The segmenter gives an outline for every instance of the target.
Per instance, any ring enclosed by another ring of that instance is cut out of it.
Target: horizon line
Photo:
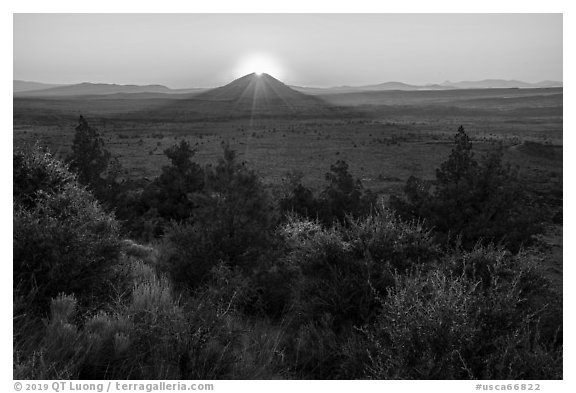
[[[517,82],[529,84],[537,84],[547,82],[559,83],[563,85],[563,80],[545,79],[539,80],[535,82],[529,82],[519,79],[493,78],[484,78],[482,79],[471,79],[456,81],[446,80],[442,82],[429,82],[422,84],[405,82],[398,80],[388,80],[381,82],[374,82],[366,84],[356,84],[324,85],[325,86],[314,85],[286,84],[289,86],[304,88],[324,89],[341,88],[348,88],[374,86],[389,83],[398,83],[410,86],[420,87],[441,86],[447,84],[454,84],[470,82],[500,81],[509,82]],[[223,85],[209,86],[172,87],[167,84],[157,83],[146,83],[142,84],[132,83],[104,82],[89,81],[85,80],[80,82],[62,83],[64,82],[47,82],[35,80],[19,79],[13,79],[13,82],[36,83],[48,85],[59,85],[57,87],[71,86],[85,84],[127,86],[135,86],[139,87],[150,86],[158,86],[165,87],[171,90],[206,89],[217,88],[228,84],[236,80],[252,75],[260,76],[267,75],[284,83],[284,82],[270,74],[265,72],[261,73],[252,72],[231,80]]]

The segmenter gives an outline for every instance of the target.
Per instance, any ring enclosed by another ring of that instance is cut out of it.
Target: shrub
[[[44,335],[36,350],[29,357],[19,358],[24,355],[15,346],[15,356],[14,379],[73,379],[77,374],[86,349],[81,341],[81,335],[73,322],[74,317],[77,310],[77,301],[73,295],[60,294],[57,298],[53,299],[50,306],[51,316],[45,329]]]
[[[166,228],[165,234],[159,246],[159,254],[158,265],[160,269],[168,274],[178,285],[191,288],[195,288],[202,284],[208,273],[223,256],[217,246],[199,224],[179,224],[173,223]]]
[[[287,345],[287,351],[288,363],[294,371],[296,378],[303,379],[343,379],[358,378],[363,376],[356,373],[359,371],[350,366],[346,352],[349,347],[354,344],[355,334],[341,335],[336,334],[332,327],[333,323],[327,315],[323,320],[305,323],[297,327],[288,340]]]
[[[164,230],[165,220],[161,217],[156,208],[150,206],[149,201],[144,198],[144,189],[148,186],[143,181],[135,182],[128,181],[123,183],[122,188],[116,196],[113,202],[116,216],[121,223],[125,233],[131,237],[145,242],[149,242],[161,236]]]
[[[261,317],[270,318],[275,321],[279,321],[289,313],[293,304],[293,287],[294,283],[299,277],[299,271],[298,267],[293,265],[284,258],[277,255],[268,255],[257,262],[258,268],[250,278],[250,284],[254,289],[255,295],[252,299],[251,306],[244,311],[252,315],[257,315]]]
[[[549,340],[541,335],[542,319],[552,304],[527,302],[527,298],[541,287],[526,285],[526,270],[521,259],[505,257],[495,249],[477,249],[471,254],[464,253],[458,261],[471,261],[475,265],[489,265],[485,278],[489,280],[489,286],[482,281],[485,270],[478,276],[474,273],[475,267],[463,270],[452,270],[460,275],[454,275],[438,269],[426,273],[418,272],[405,276],[396,275],[394,286],[382,302],[382,311],[377,320],[367,331],[367,336],[371,342],[371,361],[367,371],[376,379],[550,379],[561,378],[561,347],[557,340]],[[547,299],[554,302],[554,296],[549,292]]]
[[[476,282],[487,294],[494,289],[506,287],[514,290],[522,301],[518,305],[518,310],[522,312],[531,312],[531,310],[537,310],[539,337],[542,343],[558,345],[562,343],[562,301],[546,277],[542,265],[541,257],[531,251],[525,251],[514,255],[502,248],[489,246],[485,247],[477,247],[469,252],[455,252],[445,258],[443,268],[446,274],[461,276],[472,282]]]
[[[63,163],[53,158],[50,153],[36,145],[25,150],[16,150],[13,155],[13,197],[15,206],[21,206],[27,209],[33,208],[42,194],[56,194],[62,191],[65,187],[75,183],[75,177]]]
[[[296,214],[304,217],[315,218],[317,217],[319,208],[317,199],[316,199],[312,190],[302,184],[303,173],[298,171],[287,173],[288,182],[285,186],[284,194],[279,197],[279,208],[281,212],[288,214]]]
[[[15,189],[13,264],[14,287],[35,306],[47,305],[50,299],[62,292],[74,294],[82,301],[94,296],[106,296],[111,288],[110,283],[115,280],[114,270],[119,258],[120,246],[118,236],[118,225],[112,216],[104,212],[91,194],[77,184],[63,166],[47,154],[34,150],[29,153],[17,153],[24,158],[18,160],[19,165],[14,168],[19,177],[15,181],[18,185]],[[23,196],[20,192],[34,189],[33,198]],[[36,179],[42,180],[34,187]]]
[[[406,277],[396,276],[396,284],[384,301],[382,313],[371,332],[377,351],[373,356],[371,370],[373,377],[380,379],[433,379],[437,378],[456,379],[470,377],[465,374],[467,365],[459,360],[460,351],[466,350],[473,345],[475,331],[477,327],[470,323],[468,315],[476,305],[474,301],[474,287],[470,287],[462,280],[448,278],[435,271],[429,275],[419,275]]]
[[[393,212],[384,207],[374,208],[373,213],[362,219],[350,220],[349,226],[344,229],[345,236],[349,241],[358,257],[367,258],[380,265],[388,265],[391,269],[403,272],[422,266],[433,267],[440,255],[440,250],[433,237],[431,231],[423,226],[421,222],[404,222]]]
[[[182,333],[186,332],[186,325],[182,310],[172,296],[170,285],[164,280],[155,276],[135,283],[129,303],[107,312],[101,311],[92,316],[76,315],[76,299],[72,296],[61,296],[52,300],[51,315],[40,348],[25,361],[17,362],[15,373],[23,378],[33,378],[54,379],[59,377],[69,379],[100,379],[104,378],[163,379],[180,377],[178,361],[181,353]],[[32,365],[40,366],[32,371]]]
[[[355,258],[350,246],[342,237],[341,233],[335,227],[317,233],[309,239],[303,239],[287,256],[289,263],[298,267],[301,276],[292,284],[293,311],[301,321],[318,321],[326,317],[330,318],[334,329],[341,329],[365,322],[369,315],[372,303],[372,293],[368,284],[370,271],[364,260]]]
[[[14,377],[20,379],[38,378],[47,379],[212,379],[274,378],[282,371],[282,358],[280,354],[281,331],[242,319],[238,311],[244,296],[239,289],[244,288],[241,276],[224,266],[220,266],[212,272],[213,279],[197,293],[195,297],[183,299],[176,296],[169,281],[141,263],[136,263],[131,266],[134,283],[129,297],[93,315],[79,313],[76,299],[70,295],[60,295],[51,302],[51,317],[47,321],[42,338],[34,351],[25,353],[15,348]]]
[[[407,271],[421,265],[433,265],[438,259],[439,251],[426,230],[417,224],[409,224],[402,222],[389,212],[381,209],[363,220],[351,220],[347,227],[337,225],[327,229],[317,223],[292,218],[281,230],[281,234],[289,248],[285,263],[298,271],[298,277],[294,278],[292,286],[293,311],[304,321],[317,321],[328,316],[336,331],[366,324],[373,319],[379,306],[378,297],[385,294],[388,287],[393,284],[392,275],[395,270]]]

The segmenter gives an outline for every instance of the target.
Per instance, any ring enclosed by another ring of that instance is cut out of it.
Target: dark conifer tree
[[[196,216],[218,240],[220,248],[227,258],[234,261],[240,258],[252,249],[257,249],[265,244],[275,218],[274,210],[268,192],[256,172],[237,160],[236,152],[227,145],[223,145],[223,158],[220,158],[217,165],[206,169],[206,189],[200,202],[201,206]]]
[[[97,196],[103,187],[105,181],[103,177],[111,158],[111,154],[105,147],[104,141],[96,128],[90,126],[83,116],[80,116],[78,125],[75,129],[75,135],[72,147],[72,152],[66,161],[70,164],[70,169],[77,173],[79,182],[95,191]]]
[[[171,165],[164,166],[161,173],[144,192],[143,197],[143,201],[151,209],[156,209],[160,217],[165,220],[174,220],[180,222],[189,219],[196,205],[193,201],[193,194],[202,190],[204,183],[204,174],[200,165],[192,161],[195,152],[187,141],[183,140],[178,144],[167,149],[163,152],[170,160]]]
[[[461,125],[454,139],[455,145],[448,158],[436,172],[436,180],[433,184],[414,177],[409,178],[405,188],[405,199],[391,198],[391,206],[407,219],[425,219],[444,241],[449,235],[452,239],[460,238],[463,246],[472,249],[477,243],[502,242],[515,252],[521,245],[530,243],[533,235],[541,231],[541,227],[539,214],[527,192],[520,182],[518,172],[502,161],[503,153],[501,146],[477,161],[474,156],[470,139]]]
[[[352,175],[348,172],[348,164],[342,160],[338,160],[335,164],[331,165],[330,170],[325,176],[328,184],[320,195],[319,202],[320,218],[327,224],[331,224],[335,219],[343,223],[347,214],[357,217],[362,216],[368,213],[376,201],[376,195],[369,190],[364,189],[360,179],[354,179]]]

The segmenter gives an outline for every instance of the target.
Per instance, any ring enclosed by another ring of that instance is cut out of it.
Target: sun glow
[[[259,75],[266,73],[276,78],[282,78],[283,74],[282,69],[274,58],[263,54],[253,54],[242,59],[238,65],[236,72],[236,76],[239,77],[252,73]]]

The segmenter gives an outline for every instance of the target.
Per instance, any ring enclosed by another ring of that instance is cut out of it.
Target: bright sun
[[[238,65],[236,73],[238,77],[240,77],[251,73],[255,73],[258,75],[265,73],[269,74],[277,78],[281,78],[282,70],[275,59],[267,55],[261,54],[253,54],[242,59]]]

